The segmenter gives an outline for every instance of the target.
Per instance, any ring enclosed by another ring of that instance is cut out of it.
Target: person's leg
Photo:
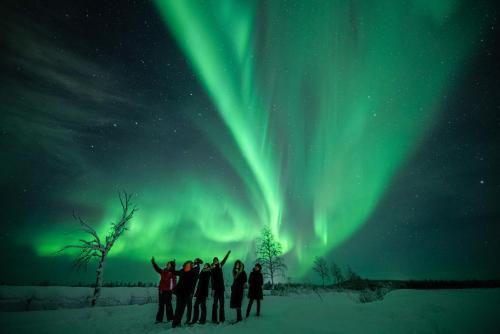
[[[248,303],[246,311],[246,317],[250,317],[249,316],[253,303],[254,299],[250,298],[248,302]]]
[[[218,320],[217,319],[218,299],[218,295],[216,291],[214,291],[213,298],[212,315],[212,322],[217,323]]]
[[[201,297],[200,300],[201,314],[200,323],[203,324],[206,322],[207,309],[206,304],[206,297]]]
[[[161,291],[159,291],[158,296],[158,310],[156,316],[156,322],[162,322],[163,320],[164,308],[165,304],[164,293]]]
[[[192,323],[192,324],[197,322],[199,318],[200,299],[200,298],[201,297],[196,297],[195,303],[194,304],[194,308],[193,315],[192,319],[190,323]]]
[[[186,303],[187,315],[186,319],[186,323],[189,323],[191,321],[192,309],[192,303],[193,295],[189,295]]]
[[[236,320],[237,322],[242,321],[242,316],[241,307],[240,307],[236,309],[237,314],[237,318]]]
[[[180,326],[185,307],[186,307],[187,297],[178,295],[177,297],[177,301],[176,306],[174,318],[172,323],[172,327],[175,327]]]
[[[167,291],[165,292],[166,296],[166,313],[167,321],[169,321],[169,322],[173,320],[174,314],[172,304],[172,291]]]
[[[224,300],[224,291],[220,291],[219,294],[220,307],[219,310],[219,320],[220,322],[224,322],[225,320]]]
[[[257,299],[257,316],[260,316],[261,300],[259,299]]]

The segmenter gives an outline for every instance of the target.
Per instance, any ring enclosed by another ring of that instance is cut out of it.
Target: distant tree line
[[[356,273],[350,266],[347,266],[344,272],[342,270],[339,265],[332,261],[329,265],[325,258],[316,256],[313,265],[313,271],[317,273],[321,280],[323,288],[325,288],[329,280],[334,285],[340,288],[344,287],[346,283],[358,282],[362,280],[361,276]]]
[[[364,279],[349,266],[346,267],[344,271],[333,261],[329,265],[326,259],[322,257],[316,257],[313,263],[312,269],[319,277],[322,283],[323,288],[329,287],[331,288],[355,290],[376,290],[381,288],[400,289],[454,289],[477,288],[496,288],[500,287],[500,280],[433,280],[429,279],[423,280],[376,280]],[[331,284],[326,284],[331,281]]]

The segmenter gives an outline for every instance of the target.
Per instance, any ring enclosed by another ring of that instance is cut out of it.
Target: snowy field
[[[69,333],[73,334],[84,333],[163,333],[167,332],[190,333],[236,333],[240,334],[291,333],[309,334],[314,333],[500,333],[500,289],[469,289],[467,290],[401,290],[393,291],[386,295],[384,300],[365,304],[356,301],[356,294],[351,292],[325,293],[320,297],[316,294],[291,295],[286,297],[266,296],[262,306],[262,315],[258,318],[253,316],[235,325],[226,324],[220,325],[207,324],[171,329],[169,323],[154,324],[156,305],[152,303],[139,305],[104,306],[93,308],[78,308],[38,311],[0,312],[0,327],[3,333]],[[145,290],[138,288],[109,288],[108,295],[124,295],[125,290],[112,289],[130,289],[122,301],[129,301],[133,294],[144,294]],[[226,309],[226,316],[229,321],[235,319],[234,310]],[[86,288],[65,288],[66,293],[72,290]],[[83,290],[73,290],[75,295],[80,295]]]
[[[89,305],[94,289],[89,287],[75,287],[53,286],[42,287],[40,286],[0,286],[0,311],[22,311],[47,310],[65,308],[82,308]],[[118,287],[108,288],[102,288],[101,298],[97,301],[99,306],[110,306],[142,304],[157,302],[158,288],[154,287]]]

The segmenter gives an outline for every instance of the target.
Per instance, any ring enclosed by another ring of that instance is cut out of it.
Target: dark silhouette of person
[[[191,323],[192,310],[193,308],[192,301],[195,288],[196,284],[196,281],[195,282],[192,288],[193,288],[190,294],[187,299],[186,307],[187,311],[186,318],[186,322],[184,323],[188,324]],[[201,268],[200,266],[203,262],[200,258],[196,258],[194,261],[194,265],[192,269],[193,272],[196,276],[196,280],[198,279],[198,276],[200,272]]]
[[[179,271],[175,271],[175,274],[179,276],[179,280],[176,287],[173,292],[177,295],[176,303],[176,307],[174,317],[172,323],[173,328],[177,327],[181,325],[181,321],[187,304],[188,299],[192,293],[193,290],[196,283],[196,273],[192,270],[193,266],[193,261],[186,261],[183,265],[183,269]]]
[[[214,257],[213,260],[211,272],[211,282],[213,293],[212,320],[212,322],[217,323],[225,321],[224,303],[224,290],[225,292],[223,273],[222,268],[227,260],[229,256],[231,251],[229,251],[220,263],[218,257]],[[218,307],[219,305],[219,318],[217,318],[217,313]]]
[[[204,267],[198,276],[198,283],[195,294],[196,299],[194,305],[194,309],[192,321],[191,320],[190,324],[194,324],[199,320],[199,324],[205,324],[207,311],[206,304],[206,300],[208,296],[209,285],[211,274],[211,269],[209,263],[205,263]],[[198,316],[201,308],[201,317]]]
[[[246,312],[246,317],[249,317],[253,302],[256,301],[257,308],[256,313],[257,316],[260,316],[260,310],[261,302],[260,302],[263,298],[263,292],[262,287],[264,282],[263,277],[261,270],[262,270],[262,267],[258,262],[254,267],[251,273],[250,272],[248,283],[249,283],[248,296],[249,300]]]
[[[242,321],[242,316],[241,309],[244,293],[244,287],[247,281],[247,277],[246,273],[244,269],[244,264],[240,260],[236,260],[232,271],[233,279],[233,283],[231,287],[231,291],[230,306],[231,308],[236,309],[236,316],[237,314],[236,322]]]
[[[176,286],[176,277],[174,272],[175,268],[175,261],[170,261],[166,263],[165,268],[161,269],[156,263],[154,257],[152,257],[151,262],[156,272],[161,275],[159,286],[158,305],[158,310],[156,316],[156,323],[160,323],[163,322],[164,312],[168,322],[173,320],[172,293]]]

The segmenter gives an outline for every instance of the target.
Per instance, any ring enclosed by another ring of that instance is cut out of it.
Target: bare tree
[[[334,284],[338,284],[339,287],[341,287],[341,285],[345,280],[344,276],[340,267],[334,262],[332,262],[330,267],[331,271],[332,279]]]
[[[313,270],[318,273],[318,274],[322,280],[323,289],[325,286],[325,280],[329,278],[329,270],[328,265],[326,261],[323,257],[315,257],[315,259],[313,265]]]
[[[261,237],[257,239],[257,248],[256,253],[258,258],[257,261],[262,265],[263,271],[262,269],[263,276],[270,279],[272,287],[274,288],[274,280],[277,276],[281,276],[285,275],[286,268],[287,268],[282,257],[283,252],[281,244],[275,239],[269,226],[262,228]]]
[[[80,250],[74,262],[74,266],[79,270],[82,266],[86,269],[88,264],[93,260],[98,260],[98,267],[96,273],[96,280],[93,297],[90,305],[95,306],[96,302],[100,295],[103,279],[104,266],[107,257],[112,247],[120,236],[128,229],[127,226],[137,209],[131,202],[132,195],[124,191],[118,194],[122,209],[121,217],[117,223],[112,223],[110,231],[105,237],[105,241],[102,242],[95,229],[74,213],[73,216],[80,225],[82,230],[90,236],[90,240],[79,239],[79,244],[65,246],[58,252],[61,252],[67,249],[75,248]]]
[[[346,279],[349,281],[357,281],[361,280],[361,276],[356,273],[350,266],[347,266],[346,273]]]

